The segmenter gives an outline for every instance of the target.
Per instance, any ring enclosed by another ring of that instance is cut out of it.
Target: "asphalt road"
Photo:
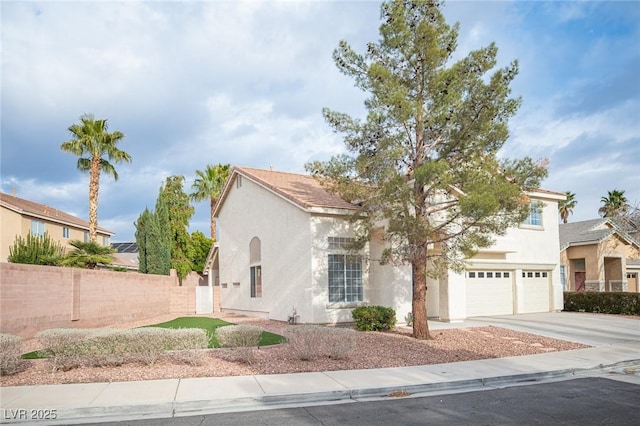
[[[190,426],[201,425],[275,425],[279,426],[324,425],[539,425],[640,425],[640,385],[598,377],[586,377],[571,380],[454,394],[423,397],[410,397],[285,409],[217,414],[124,422],[101,423],[101,425],[161,426],[166,425]]]

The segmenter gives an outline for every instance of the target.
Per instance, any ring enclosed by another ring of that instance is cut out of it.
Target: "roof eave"
[[[89,231],[89,226],[87,225],[75,223],[52,217],[51,216],[43,215],[30,211],[25,210],[5,202],[0,202],[0,206],[4,207],[21,215],[49,221],[55,223],[63,225],[71,226],[80,229]],[[102,234],[106,234],[110,236],[115,235],[115,232],[108,230],[104,228],[98,227],[98,231]]]
[[[313,206],[315,207],[308,207],[303,209],[310,214],[317,215],[342,216],[349,216],[354,214],[359,211],[356,209],[349,209],[345,208],[343,209],[339,208],[323,207]]]

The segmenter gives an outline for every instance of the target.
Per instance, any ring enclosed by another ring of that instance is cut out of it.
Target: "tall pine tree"
[[[148,230],[152,214],[147,208],[143,211],[134,224],[135,228],[136,226],[135,236],[138,252],[138,271],[145,274],[148,273],[147,260],[147,252]]]
[[[311,163],[306,166],[328,189],[362,206],[353,219],[357,235],[355,249],[369,241],[374,230],[381,233],[387,246],[380,261],[410,264],[413,277],[413,336],[420,339],[430,339],[426,313],[427,276],[442,277],[449,268],[460,271],[464,268],[464,260],[472,256],[477,250],[492,245],[495,235],[503,234],[508,227],[519,224],[529,212],[529,201],[524,191],[537,187],[546,173],[546,165],[527,158],[517,160],[501,159],[496,155],[508,137],[508,119],[514,115],[520,104],[520,99],[510,97],[510,84],[519,71],[517,61],[496,70],[497,47],[493,44],[479,49],[456,61],[452,56],[457,47],[458,23],[451,27],[445,21],[439,1],[398,0],[382,3],[381,10],[380,41],[368,44],[365,54],[358,54],[343,40],[332,55],[339,70],[354,80],[356,87],[371,95],[364,104],[369,113],[363,121],[328,109],[323,110],[324,117],[336,132],[343,134],[348,154],[335,157],[325,163]]]
[[[192,256],[190,252],[190,236],[188,232],[189,222],[194,213],[194,208],[190,204],[189,196],[184,192],[183,188],[184,176],[171,176],[166,178],[165,184],[161,189],[159,200],[161,200],[167,211],[168,222],[164,222],[162,229],[170,229],[171,259],[171,268],[175,269],[181,282],[191,270],[191,262]]]

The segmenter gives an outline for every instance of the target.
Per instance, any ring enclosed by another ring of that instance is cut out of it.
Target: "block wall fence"
[[[54,328],[77,328],[104,327],[122,322],[137,321],[165,314],[194,315],[196,308],[196,286],[202,281],[198,273],[191,273],[180,286],[175,270],[168,276],[99,270],[6,263],[0,263],[0,332],[18,335],[24,338],[33,337],[38,331]]]

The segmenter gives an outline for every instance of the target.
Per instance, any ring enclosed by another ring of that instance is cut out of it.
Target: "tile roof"
[[[596,219],[571,223],[561,224],[559,226],[560,250],[563,250],[572,245],[577,245],[601,242],[612,234],[618,234],[630,243],[638,245],[637,243],[625,233],[617,229],[609,219],[601,218]]]
[[[223,203],[237,174],[241,175],[287,199],[303,209],[325,209],[356,210],[360,207],[346,201],[322,187],[318,180],[311,176],[307,175],[246,167],[235,166],[232,170],[231,177],[225,187],[215,210],[216,216]],[[557,196],[565,196],[565,193],[537,189],[536,192]]]
[[[313,208],[357,210],[357,206],[344,200],[338,196],[328,191],[321,186],[317,179],[312,176],[292,173],[243,167],[234,167],[234,172],[244,176],[249,179],[285,198],[304,209],[315,209]]]
[[[89,222],[49,206],[20,198],[15,196],[0,192],[0,205],[17,212],[22,215],[48,220],[52,222],[68,225],[83,229],[89,229]],[[98,231],[103,234],[115,235],[113,232],[98,226]]]

